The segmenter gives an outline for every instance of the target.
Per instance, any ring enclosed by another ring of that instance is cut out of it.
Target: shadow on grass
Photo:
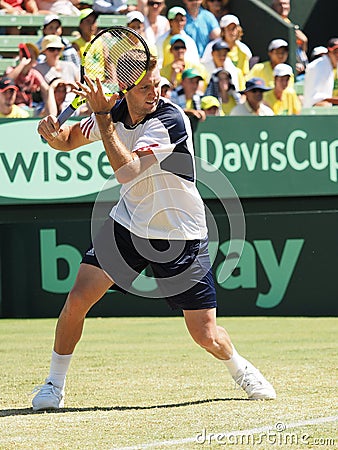
[[[73,412],[108,411],[130,411],[145,410],[167,408],[174,408],[211,403],[219,402],[238,401],[251,401],[246,398],[216,398],[214,399],[208,399],[177,403],[168,404],[164,404],[144,406],[120,406],[102,407],[98,406],[78,408],[63,408],[58,410],[38,411],[33,411],[32,408],[26,408],[8,409],[0,410],[0,417],[23,415],[36,414],[43,414],[47,413],[52,414],[59,414]]]

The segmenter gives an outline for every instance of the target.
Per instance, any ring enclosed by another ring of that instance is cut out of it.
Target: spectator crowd
[[[0,14],[40,14],[45,17],[41,36],[32,36],[31,42],[20,42],[15,64],[8,67],[0,77],[0,118],[42,117],[47,114],[58,114],[75,98],[72,89],[79,78],[80,61],[87,44],[98,32],[97,21],[99,14],[122,14],[126,16],[127,26],[139,32],[148,43],[152,53],[156,53],[161,75],[161,94],[182,107],[191,119],[204,121],[207,116],[223,116],[256,115],[263,116],[300,114],[302,109],[317,106],[332,107],[338,103],[338,37],[332,37],[326,43],[309,51],[308,37],[295,26],[296,54],[296,65],[293,69],[288,63],[289,43],[277,35],[272,37],[266,44],[267,60],[260,61],[254,52],[254,43],[245,42],[245,31],[242,27],[240,18],[233,14],[229,0],[182,0],[179,5],[167,8],[164,0],[140,0],[132,3],[127,0],[94,0],[91,7],[76,0],[0,0]],[[61,15],[77,16],[78,28],[72,40],[63,37]],[[270,7],[285,21],[290,23],[290,0],[273,0]],[[300,80],[304,85],[304,92],[298,96],[293,86]],[[81,116],[90,114],[90,110],[85,105],[75,112]],[[19,31],[12,27],[2,31],[8,34],[15,34]]]

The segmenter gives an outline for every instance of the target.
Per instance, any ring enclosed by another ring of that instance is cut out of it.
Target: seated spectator
[[[224,115],[229,115],[231,111],[236,105],[240,103],[241,99],[241,95],[236,89],[232,82],[231,74],[224,69],[220,68],[215,70],[212,75],[209,83],[205,92],[205,96],[211,96],[216,97],[219,101],[221,105],[221,109]]]
[[[38,113],[39,117],[44,117],[47,115],[51,114],[57,117],[66,107],[69,104],[66,99],[67,95],[71,93],[73,87],[60,78],[55,78],[57,79],[52,80],[49,86],[49,99],[48,106],[39,109]],[[89,115],[90,111],[88,109],[87,103],[77,108],[75,112],[75,116],[82,116]]]
[[[236,67],[241,70],[244,77],[249,73],[249,61],[252,57],[252,53],[248,46],[241,41],[240,39],[243,33],[239,20],[236,16],[229,14],[222,17],[220,22],[221,32],[221,39],[228,43],[229,49],[228,56]],[[203,54],[201,61],[203,64],[207,64],[212,58],[212,46],[216,41],[214,40],[207,45]]]
[[[144,17],[142,13],[138,11],[131,11],[126,14],[127,23],[127,27],[131,28],[137,32],[144,37],[145,37],[144,26]]]
[[[38,14],[39,10],[35,0],[0,0],[0,14],[10,14],[14,15],[29,14]],[[20,28],[15,26],[11,27],[6,27],[1,30],[0,34],[16,35],[20,35]]]
[[[43,30],[42,28],[43,35],[36,43],[37,47],[41,50],[41,44],[44,36],[53,34],[61,37],[64,48],[60,59],[63,60],[72,62],[78,67],[80,67],[80,58],[77,52],[72,45],[69,40],[65,39],[62,35],[62,27],[61,20],[58,16],[53,14],[45,16],[44,21]],[[45,55],[41,54],[38,58],[38,63],[42,63],[45,59]]]
[[[294,89],[288,86],[290,78],[293,74],[292,67],[287,64],[278,64],[274,69],[274,74],[275,78],[274,87],[271,91],[266,92],[263,97],[264,103],[272,109],[275,115],[293,115],[300,114],[301,108],[301,103]]]
[[[40,14],[42,10],[44,14],[57,14],[71,16],[80,16],[80,10],[74,5],[75,1],[67,0],[36,0],[36,1]]]
[[[79,26],[78,30],[80,34],[80,37],[74,41],[72,45],[77,51],[81,59],[85,49],[87,45],[95,36],[97,32],[97,17],[98,17],[97,13],[90,8],[86,8],[81,11],[79,18]]]
[[[230,116],[273,116],[274,114],[271,108],[263,103],[263,93],[272,89],[266,86],[263,79],[259,78],[252,78],[246,82],[246,86],[245,90],[240,92],[246,96],[246,101],[235,106],[230,113]]]
[[[326,47],[322,46],[318,46],[314,48],[313,49],[310,56],[310,62],[311,62],[316,59],[317,59],[322,56],[328,53],[328,49]]]
[[[2,9],[5,14],[38,14],[39,12],[39,8],[38,8],[35,0],[2,0],[0,3],[0,9],[1,11]]]
[[[16,96],[18,89],[13,80],[9,78],[5,77],[0,77],[0,118],[25,118],[29,117],[29,113],[15,104]]]
[[[199,56],[197,48],[195,42],[184,30],[186,22],[186,13],[185,9],[177,6],[172,8],[168,10],[167,16],[169,23],[170,28],[167,32],[163,34],[157,39],[156,44],[158,56],[158,64],[159,68],[165,66],[173,61],[173,55],[170,51],[170,39],[175,35],[179,34],[184,36],[187,50],[187,54],[190,60],[199,61]]]
[[[184,5],[187,12],[186,16],[187,20],[185,27],[186,33],[195,41],[198,51],[200,59],[204,52],[206,46],[210,41],[220,37],[220,27],[218,22],[214,15],[210,12],[201,7],[202,0],[183,0]]]
[[[155,46],[158,38],[170,29],[170,26],[167,18],[163,15],[161,13],[165,7],[165,0],[148,0],[144,13],[145,20],[144,24],[145,30],[145,36],[150,45]]]
[[[230,12],[229,5],[230,1],[228,0],[202,0],[202,5],[205,9],[210,11],[216,18],[219,23],[220,19],[225,15],[229,14]]]
[[[248,79],[253,78],[262,78],[267,86],[274,88],[274,76],[273,69],[277,64],[281,64],[286,62],[288,57],[288,44],[285,40],[281,39],[273,39],[269,44],[268,48],[268,52],[269,60],[259,63],[255,64],[250,71],[248,75]],[[294,76],[292,73],[289,83],[290,87],[294,85]]]
[[[37,103],[42,102],[47,104],[48,98],[48,85],[43,76],[33,68],[36,66],[37,57],[39,54],[39,50],[33,43],[19,44],[19,63],[14,67],[8,67],[5,73],[8,78],[13,80],[18,89],[16,95],[15,103],[25,109],[30,109],[35,107]]]
[[[295,25],[295,31],[297,47],[296,52],[296,58],[297,62],[296,65],[297,75],[304,74],[306,67],[308,63],[307,53],[308,47],[308,39],[306,35],[300,30],[298,25]],[[290,10],[291,12],[290,0],[273,0],[271,4],[271,8],[287,23],[291,23],[291,20],[289,18]]]
[[[165,77],[161,77],[160,85],[161,91],[161,97],[162,97],[170,99],[171,98],[172,86],[170,82]]]
[[[160,72],[162,76],[167,78],[171,83],[175,87],[181,83],[182,78],[182,74],[185,69],[192,68],[196,69],[201,75],[203,80],[207,81],[208,74],[206,72],[203,66],[197,62],[191,60],[187,58],[187,50],[185,38],[183,35],[178,34],[173,36],[170,41],[170,51],[173,56],[173,62],[172,62],[161,68]],[[200,88],[204,91],[206,86],[206,84]]]
[[[61,61],[60,56],[63,49],[63,45],[60,37],[55,35],[49,35],[44,37],[41,44],[42,50],[46,57],[45,62],[36,65],[34,69],[41,73],[48,84],[50,84],[55,78],[62,78],[67,84],[75,85],[78,80],[79,82],[79,70],[73,63],[66,61]],[[67,96],[67,102],[70,103],[74,97],[74,93],[69,93]]]
[[[309,108],[313,106],[321,106],[328,107],[338,103],[338,77],[337,73],[338,57],[338,38],[336,37],[330,39],[327,46],[328,53],[308,64],[305,75],[304,86],[303,108]]]
[[[177,86],[172,92],[171,97],[172,102],[180,106],[191,120],[193,127],[196,125],[196,121],[200,120],[204,121],[206,116],[205,112],[201,108],[201,95],[198,93],[200,81],[203,80],[202,75],[194,69],[190,68],[183,71],[182,76],[182,80],[181,85]]]
[[[92,8],[96,13],[101,14],[126,14],[137,9],[135,5],[128,5],[128,0],[93,0]]]
[[[219,101],[216,97],[212,96],[203,96],[201,100],[201,109],[205,112],[206,116],[223,116],[224,114],[221,108],[220,102]]]
[[[205,67],[208,73],[213,73],[217,69],[222,68],[229,72],[232,79],[232,83],[235,87],[237,91],[241,90],[245,88],[245,80],[243,74],[241,70],[235,67],[230,58],[227,56],[229,51],[229,46],[226,41],[220,40],[216,40],[212,47],[212,60],[205,64]]]

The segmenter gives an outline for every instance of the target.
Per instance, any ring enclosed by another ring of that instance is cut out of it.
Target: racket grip
[[[76,109],[71,104],[67,106],[65,110],[61,112],[57,118],[60,126],[68,120],[68,118],[72,116]]]

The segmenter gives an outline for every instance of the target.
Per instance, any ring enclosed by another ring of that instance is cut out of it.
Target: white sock
[[[60,355],[53,350],[52,355],[49,374],[48,379],[52,384],[58,387],[63,388],[65,384],[66,375],[71,361],[72,354],[68,355]]]
[[[243,357],[239,355],[235,348],[233,346],[233,354],[231,358],[227,360],[223,360],[232,377],[236,376],[238,370],[244,370],[246,361]]]

